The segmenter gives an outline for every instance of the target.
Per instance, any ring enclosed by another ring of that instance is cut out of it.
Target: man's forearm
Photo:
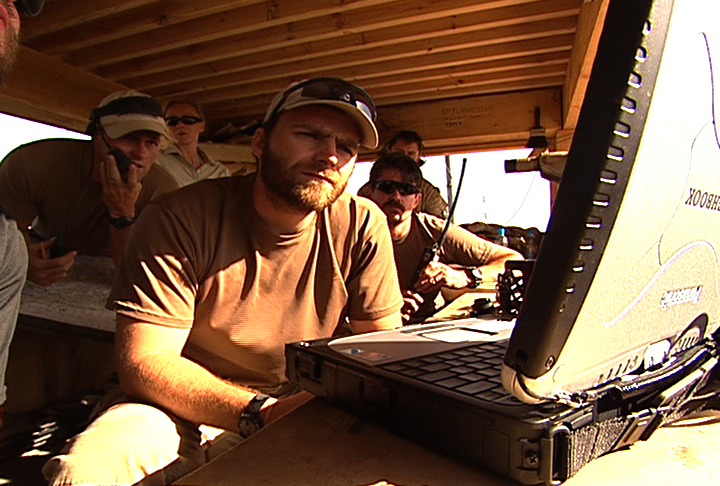
[[[128,362],[121,361],[118,366],[121,386],[125,393],[161,406],[176,415],[191,422],[206,424],[235,431],[238,418],[255,393],[245,388],[223,381],[204,368],[186,358],[165,354],[153,354]]]
[[[222,380],[200,365],[182,356],[182,351],[189,334],[189,329],[179,329],[143,323],[118,314],[116,330],[117,367],[122,389],[126,394],[164,407],[174,414],[189,421],[211,425],[235,431],[238,418],[254,395],[252,391]]]

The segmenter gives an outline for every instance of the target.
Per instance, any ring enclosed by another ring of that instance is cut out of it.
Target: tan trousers
[[[49,460],[43,467],[43,473],[51,486],[86,486],[133,485],[152,486],[168,484],[196,469],[242,440],[238,434],[203,425],[199,426],[172,416],[162,410],[146,404],[132,403],[121,403],[111,407],[95,419],[86,430],[71,439],[61,454]]]

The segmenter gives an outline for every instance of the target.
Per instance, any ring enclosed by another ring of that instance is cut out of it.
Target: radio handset
[[[99,131],[101,137],[108,150],[108,154],[113,156],[116,162],[117,168],[123,179],[125,180],[132,161],[128,155],[123,152],[120,148],[111,146],[107,138],[107,135],[103,127],[100,122],[96,119],[96,130]]]
[[[132,160],[119,148],[115,147],[110,149],[108,153],[114,157],[118,170],[123,177],[129,172],[130,165],[132,164]]]
[[[467,159],[463,157],[461,172],[454,200],[453,201],[446,222],[438,240],[424,249],[423,253],[416,269],[413,283],[415,283],[419,280],[421,275],[425,268],[430,262],[437,261],[441,247],[446,238],[449,227],[456,208],[460,191],[464,177]]]

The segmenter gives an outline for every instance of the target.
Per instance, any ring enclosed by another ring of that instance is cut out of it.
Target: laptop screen
[[[715,121],[716,99],[713,61],[720,61],[720,34],[716,16],[707,11],[719,8],[701,0],[614,1],[610,4],[588,87],[549,224],[505,358],[504,384],[530,402],[562,397],[618,377],[652,367],[718,328],[718,246],[720,242],[720,142]]]

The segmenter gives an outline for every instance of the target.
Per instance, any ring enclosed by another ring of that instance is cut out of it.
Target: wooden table
[[[7,372],[8,400],[4,406],[7,413],[22,413],[42,407],[57,400],[72,396],[102,385],[114,370],[113,355],[113,345],[115,326],[115,313],[105,308],[105,302],[110,291],[115,270],[111,257],[97,257],[77,256],[76,261],[67,279],[50,287],[43,287],[27,282],[23,290],[16,331],[11,344]]]
[[[187,486],[382,486],[510,486],[518,484],[491,471],[470,466],[441,455],[401,438],[317,399],[313,399],[294,412],[263,429],[259,433],[173,484]],[[720,485],[720,415],[713,415],[694,421],[686,421],[687,425],[661,428],[647,441],[634,443],[629,449],[612,453],[592,461],[564,484],[568,486],[709,485]]]

